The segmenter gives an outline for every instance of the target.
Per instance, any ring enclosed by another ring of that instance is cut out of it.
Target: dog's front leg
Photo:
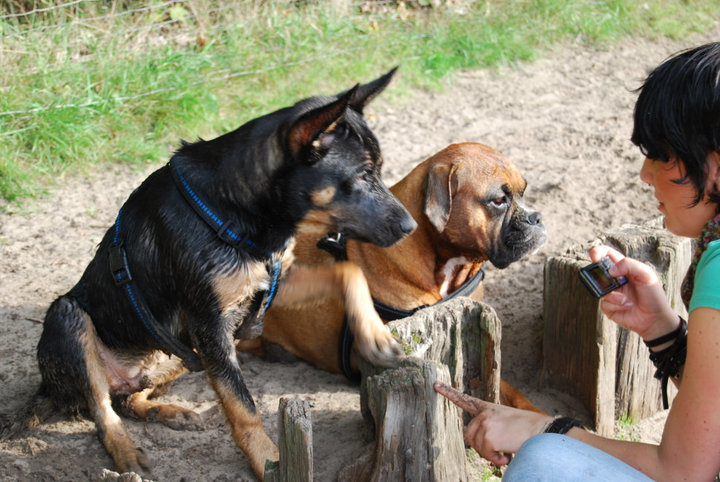
[[[280,285],[275,304],[281,306],[288,306],[305,304],[325,298],[335,298],[343,304],[350,328],[355,338],[355,349],[367,360],[380,366],[393,366],[402,352],[399,345],[380,318],[375,310],[367,281],[360,267],[351,262],[339,262],[328,266],[312,267],[300,265],[294,265]]]
[[[222,328],[214,330],[205,326],[202,332],[193,333],[194,343],[202,360],[211,383],[221,403],[231,429],[232,436],[238,446],[246,455],[256,475],[260,480],[264,480],[265,464],[267,460],[279,461],[279,453],[277,447],[268,436],[263,427],[261,417],[245,384],[240,368],[231,334],[221,321]]]

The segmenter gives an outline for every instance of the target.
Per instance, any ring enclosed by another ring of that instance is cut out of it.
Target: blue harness
[[[178,356],[190,371],[199,371],[203,369],[195,351],[180,341],[155,318],[133,279],[130,271],[125,248],[121,236],[121,227],[122,207],[115,220],[113,240],[108,253],[109,268],[116,285],[122,287],[134,311],[144,326],[166,353]],[[270,307],[277,292],[278,283],[281,275],[281,261],[284,251],[269,253],[264,252],[253,242],[238,235],[232,221],[222,221],[207,204],[199,198],[182,175],[174,160],[170,160],[169,166],[175,183],[189,205],[217,234],[220,239],[231,246],[244,249],[259,257],[266,259],[266,266],[272,280],[270,289],[263,291],[262,305],[264,308],[252,322],[246,327],[247,320],[242,324],[243,334],[249,338],[258,337],[262,332],[262,318]]]

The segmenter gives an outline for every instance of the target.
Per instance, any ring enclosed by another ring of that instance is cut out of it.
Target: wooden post
[[[589,262],[589,258],[578,259],[568,256],[550,258],[545,264],[544,309],[543,317],[545,325],[543,348],[545,375],[551,386],[578,397],[590,413],[595,425],[595,430],[604,435],[611,435],[613,430],[615,378],[616,324],[606,321],[600,312],[598,302],[588,294],[578,278],[579,269]]]
[[[681,316],[687,319],[687,311],[681,299],[680,288],[692,257],[694,244],[692,240],[675,236],[666,231],[661,225],[655,223],[644,226],[629,227],[616,231],[611,231],[606,234],[607,240],[629,256],[642,260],[654,266],[660,278],[672,307]],[[635,421],[654,414],[662,409],[660,382],[653,377],[655,369],[648,357],[648,350],[638,335],[621,328],[618,339],[616,382],[616,400],[615,415],[616,419],[623,415],[627,415]],[[669,400],[673,399],[676,392],[673,384],[669,383]]]
[[[282,397],[279,402],[279,446],[280,460],[276,463],[268,462],[265,469],[265,482],[312,482],[313,475],[312,425],[310,407],[308,403],[297,398],[290,399]]]
[[[651,415],[662,409],[659,382],[653,378],[654,370],[645,346],[637,334],[621,328],[605,317],[599,309],[599,301],[592,297],[578,279],[578,269],[590,262],[586,248],[578,247],[569,250],[566,254],[548,259],[545,268],[543,317],[545,324],[543,347],[545,376],[550,385],[578,397],[589,411],[597,432],[603,435],[612,435],[616,418],[626,415],[636,420]],[[669,234],[656,221],[643,226],[627,226],[603,234],[601,241],[632,257],[652,265],[662,281],[671,304],[678,314],[685,316],[686,312],[679,295],[680,283],[689,264],[692,251],[692,241]],[[674,397],[674,389],[670,393],[670,398]]]
[[[500,341],[500,323],[491,307],[466,298],[460,298],[438,306],[422,310],[411,317],[393,322],[389,326],[410,356],[398,368],[382,369],[361,361],[361,407],[370,437],[377,442],[353,464],[343,469],[338,479],[344,481],[462,481],[468,479],[462,429],[461,411],[449,402],[435,393],[432,386],[435,381],[442,381],[490,400],[499,401]]]

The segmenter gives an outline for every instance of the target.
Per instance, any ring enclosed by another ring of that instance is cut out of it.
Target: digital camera
[[[627,278],[623,276],[618,277],[614,277],[609,274],[609,270],[614,264],[609,257],[605,257],[597,262],[581,268],[579,275],[581,280],[595,298],[602,298],[603,296],[627,283]]]

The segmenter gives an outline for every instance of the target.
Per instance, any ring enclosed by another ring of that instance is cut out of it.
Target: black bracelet
[[[670,377],[678,377],[682,368],[685,363],[687,351],[687,324],[685,320],[681,318],[681,324],[679,328],[671,333],[675,334],[675,340],[672,345],[660,351],[656,352],[650,351],[650,358],[656,368],[654,377],[661,380],[662,396],[663,406],[666,410],[669,406],[667,392],[668,381]],[[664,343],[671,340],[665,340],[660,343]],[[660,338],[668,337],[666,335]]]
[[[566,434],[571,428],[576,427],[583,429],[585,429],[584,425],[578,420],[570,417],[558,417],[553,420],[543,432],[546,433]]]
[[[654,339],[653,340],[645,341],[644,342],[648,348],[655,347],[667,342],[675,340],[682,331],[686,329],[686,324],[685,320],[681,317],[679,317],[681,323],[677,329],[667,334]],[[685,326],[685,328],[682,327]]]

